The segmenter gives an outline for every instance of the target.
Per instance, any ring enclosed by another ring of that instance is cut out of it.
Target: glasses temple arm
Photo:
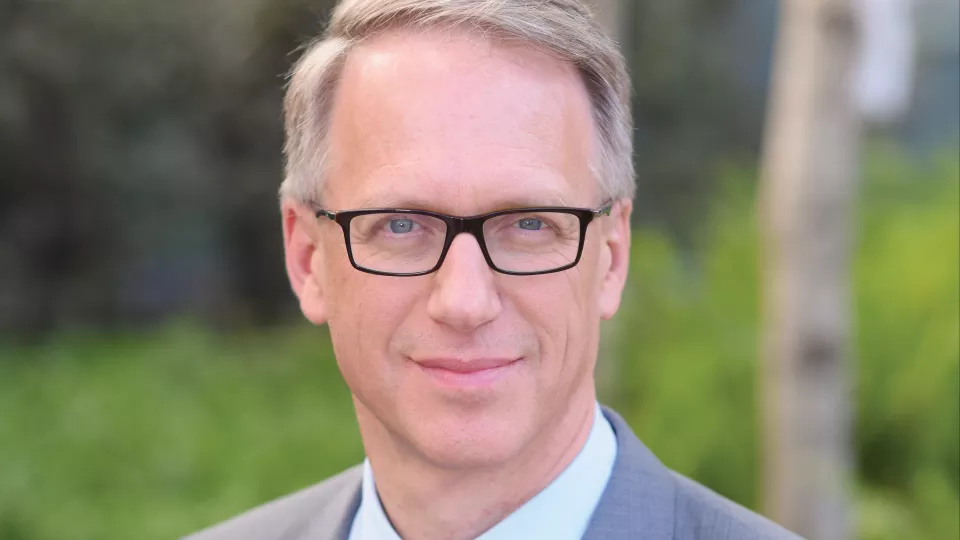
[[[593,212],[596,217],[605,216],[609,216],[615,203],[616,202],[612,201],[608,203],[593,211]]]

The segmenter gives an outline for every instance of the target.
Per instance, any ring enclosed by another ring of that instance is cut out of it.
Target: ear
[[[323,267],[322,262],[322,251],[319,244],[320,239],[315,214],[304,205],[290,201],[284,200],[281,205],[286,267],[292,288],[299,300],[301,310],[306,318],[316,325],[324,324],[327,319],[327,309],[322,287],[322,277],[319,273]]]
[[[631,234],[630,217],[632,210],[632,202],[628,199],[622,199],[615,202],[607,225],[604,229],[604,237],[605,247],[610,251],[609,265],[605,270],[599,296],[599,310],[602,319],[610,319],[617,311],[619,307],[627,277],[630,257],[630,246]]]

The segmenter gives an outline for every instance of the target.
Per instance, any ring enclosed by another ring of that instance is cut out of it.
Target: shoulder
[[[182,540],[259,540],[299,538],[312,527],[321,522],[329,529],[350,523],[359,501],[362,467],[358,465],[320,483],[270,502],[206,529],[188,536]]]
[[[705,487],[666,468],[637,437],[624,419],[610,408],[604,408],[604,413],[616,433],[618,448],[618,455],[605,492],[593,516],[590,539],[631,538],[639,536],[654,540],[799,540],[799,537],[767,519],[727,499]]]
[[[677,473],[670,471],[676,485],[675,510],[675,538],[682,539],[712,540],[717,539],[757,540],[800,540],[800,537],[769,520],[739,505],[703,486]]]

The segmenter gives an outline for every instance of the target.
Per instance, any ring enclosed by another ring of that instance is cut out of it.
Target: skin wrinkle
[[[383,58],[386,55],[370,55],[372,58],[372,62],[376,67],[386,63]],[[518,60],[515,63],[529,69],[533,69],[536,64],[528,63],[523,63]],[[498,49],[491,43],[486,45],[491,51],[494,51]],[[510,83],[509,79],[505,81],[497,81],[501,84],[509,85]],[[401,40],[407,43],[409,38],[402,36]],[[548,64],[551,68],[552,71],[558,71],[552,64]],[[564,71],[570,71],[570,67],[564,65]],[[499,58],[506,58],[506,55],[495,55]],[[432,59],[428,56],[424,61],[428,62]],[[362,50],[365,45],[360,45],[358,48]],[[450,36],[447,36],[447,40],[454,39]],[[490,52],[489,55],[494,56],[493,52]],[[372,66],[367,69],[371,69],[375,66]],[[483,63],[479,64],[482,68]]]
[[[555,193],[546,187],[539,189],[537,195],[525,195],[518,193],[503,196],[497,195],[485,195],[481,196],[483,187],[474,186],[471,190],[471,200],[479,200],[490,201],[490,204],[484,204],[480,212],[459,213],[446,202],[431,200],[428,196],[414,194],[401,196],[391,192],[387,189],[377,189],[371,194],[363,197],[357,207],[364,208],[402,208],[433,211],[466,217],[470,217],[494,211],[520,207],[557,205],[562,207],[567,205],[562,194]],[[521,178],[511,178],[511,182],[525,180],[532,186],[529,175]],[[469,186],[463,186],[458,183],[457,200],[463,194],[462,190]],[[430,183],[443,184],[440,180]],[[430,191],[429,184],[424,191]]]
[[[457,237],[439,271],[419,277],[387,277],[360,273],[349,265],[340,226],[284,201],[284,213],[299,212],[316,243],[304,285],[295,286],[305,313],[316,324],[328,323],[339,367],[352,393],[359,426],[383,505],[399,533],[409,540],[474,538],[535,495],[557,476],[582,447],[592,425],[594,394],[593,376],[600,317],[615,313],[626,272],[622,262],[629,247],[628,202],[612,216],[599,218],[588,228],[581,265],[563,272],[536,276],[507,276],[490,269],[472,235]],[[399,201],[454,215],[474,216],[523,201],[594,206],[599,195],[590,168],[595,137],[588,97],[575,69],[535,50],[491,44],[478,36],[446,37],[441,48],[429,32],[399,36],[380,35],[352,53],[344,67],[340,96],[331,117],[331,147],[336,149],[325,194],[332,209],[350,209]],[[520,358],[495,385],[474,390],[441,388],[413,362],[425,358]],[[366,69],[367,54],[397,63],[384,69]],[[305,257],[288,254],[288,268]]]

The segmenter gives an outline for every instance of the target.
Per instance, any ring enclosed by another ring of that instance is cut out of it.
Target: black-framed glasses
[[[316,210],[316,218],[325,217],[339,224],[343,231],[348,258],[355,269],[372,274],[392,276],[417,276],[431,273],[439,269],[455,237],[462,233],[470,234],[475,238],[488,265],[497,272],[512,275],[536,275],[562,271],[576,266],[581,257],[588,225],[597,217],[609,215],[613,206],[612,202],[598,208],[538,207],[503,210],[470,217],[458,217],[429,211],[383,208],[342,211]]]

